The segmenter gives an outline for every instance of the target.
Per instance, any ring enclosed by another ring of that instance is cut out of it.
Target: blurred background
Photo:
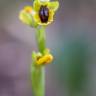
[[[47,35],[47,47],[51,49],[54,56],[54,60],[53,64],[46,66],[46,96],[96,96],[96,0],[59,0],[60,4],[60,7],[56,15],[53,23],[47,27],[46,33]],[[35,30],[21,23],[18,18],[19,12],[25,5],[31,5],[31,0],[0,0],[0,96],[32,96],[32,94],[29,76],[29,69],[31,62],[31,53],[33,50],[37,50],[36,46],[35,35]]]

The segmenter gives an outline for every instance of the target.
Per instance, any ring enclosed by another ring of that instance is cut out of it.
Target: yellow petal
[[[46,26],[50,24],[52,23],[50,22],[45,23],[39,22],[38,22],[39,25]]]
[[[38,12],[40,9],[41,4],[39,0],[34,0],[33,5],[33,9]]]
[[[50,0],[34,0],[33,5],[33,9],[38,12],[40,9],[41,5],[48,5],[48,4]]]
[[[46,62],[45,63],[47,64],[52,62],[53,60],[53,56],[50,54],[44,56],[46,57]]]
[[[51,54],[47,54],[43,56],[38,60],[37,61],[36,63],[39,65],[51,63],[53,59],[53,56]]]
[[[33,15],[34,20],[37,24],[41,23],[41,21],[38,14],[40,13],[37,13]]]
[[[57,10],[59,6],[59,2],[57,1],[52,1],[54,2],[49,2],[48,4],[48,8],[51,10],[56,11]]]

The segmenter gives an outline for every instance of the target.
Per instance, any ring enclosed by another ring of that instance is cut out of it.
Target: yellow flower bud
[[[39,65],[51,63],[53,59],[53,56],[51,54],[47,54],[41,57],[42,58],[37,59],[36,64]]]

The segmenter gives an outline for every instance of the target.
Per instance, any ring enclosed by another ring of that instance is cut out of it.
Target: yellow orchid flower
[[[55,13],[59,6],[59,2],[58,1],[54,1],[50,2],[50,0],[34,0],[33,5],[33,7],[30,6],[26,6],[23,10],[29,14],[31,15],[34,20],[35,23],[39,25],[47,25],[51,23],[52,21],[53,23],[53,18]]]

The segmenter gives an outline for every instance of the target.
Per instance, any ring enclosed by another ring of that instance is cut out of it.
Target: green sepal
[[[32,27],[37,27],[38,25],[34,20],[31,14],[26,12],[27,11],[22,10],[19,15],[19,18],[23,23],[28,25]]]

